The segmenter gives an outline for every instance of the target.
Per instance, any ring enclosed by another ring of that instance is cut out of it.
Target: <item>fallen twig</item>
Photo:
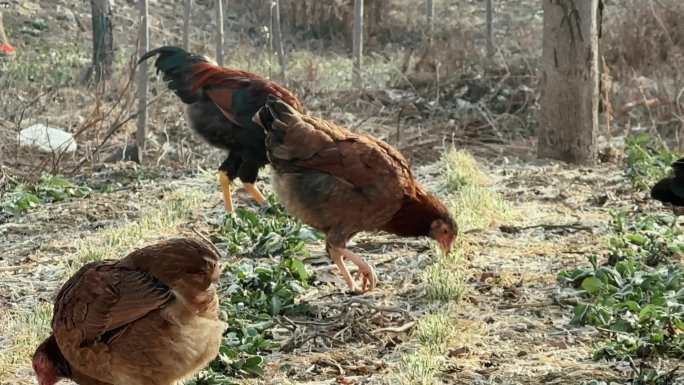
[[[26,268],[31,267],[31,265],[16,265],[14,266],[0,266],[0,272],[12,272]]]
[[[402,314],[406,316],[410,319],[414,319],[414,317],[407,311],[403,309],[396,307],[391,307],[376,305],[368,301],[361,298],[356,297],[352,297],[346,301],[343,305],[347,306],[353,304],[359,304],[367,307],[371,309],[383,312],[398,313]]]
[[[532,229],[537,228],[541,228],[545,230],[558,230],[571,229],[579,231],[584,231],[593,232],[593,227],[587,226],[577,222],[576,223],[566,224],[541,224],[526,226],[522,226],[500,225],[499,230],[505,233],[519,233],[523,231]]]
[[[407,331],[411,329],[415,326],[416,322],[415,321],[412,321],[408,322],[403,325],[395,327],[387,327],[376,329],[372,332],[377,333],[387,332],[398,333],[402,333]]]
[[[333,360],[328,358],[319,358],[315,363],[319,365],[325,365],[333,367],[337,369],[338,373],[340,376],[344,376],[345,372],[340,364]]]
[[[137,117],[140,111],[136,111],[129,115],[123,120],[119,122],[110,128],[101,142],[96,147],[90,155],[91,158],[98,154],[100,150],[108,141],[116,131],[131,120]],[[88,157],[84,157],[79,163],[71,172],[75,173],[88,161]],[[159,94],[147,103],[148,107],[153,104],[157,102],[163,94]]]
[[[291,325],[296,326],[296,324],[308,325],[325,326],[329,326],[335,324],[335,322],[327,322],[313,321],[299,320],[295,320],[291,319],[286,316],[281,317]]]

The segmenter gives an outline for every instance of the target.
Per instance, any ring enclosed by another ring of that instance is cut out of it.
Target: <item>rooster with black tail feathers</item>
[[[227,150],[229,154],[227,158],[219,167],[219,181],[223,193],[226,210],[232,212],[233,206],[230,183],[238,177],[244,184],[246,190],[260,205],[266,205],[266,199],[254,185],[260,169],[268,163],[264,142],[265,138],[264,130],[252,121],[253,115],[264,106],[269,95],[275,96],[289,104],[292,108],[300,112],[304,112],[302,104],[293,93],[276,83],[249,72],[219,66],[206,57],[188,52],[179,47],[165,46],[150,51],[141,57],[140,62],[157,55],[155,63],[157,72],[161,72],[168,86],[187,106],[187,116],[191,128],[213,146]]]

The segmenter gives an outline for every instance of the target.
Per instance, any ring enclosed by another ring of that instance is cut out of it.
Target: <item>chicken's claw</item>
[[[268,206],[268,202],[267,200],[254,184],[250,183],[244,183],[244,188],[260,206]]]
[[[360,292],[365,292],[369,290],[373,290],[377,285],[378,279],[374,271],[373,267],[366,262],[359,256],[346,249],[342,249],[342,253],[344,257],[354,263],[358,267],[357,278],[361,280],[362,286]]]
[[[367,263],[360,257],[345,248],[335,247],[328,245],[328,251],[330,256],[338,267],[341,275],[349,287],[349,291],[356,293],[363,293],[373,289],[377,286],[378,280],[376,275],[372,266]],[[347,267],[343,259],[348,259],[358,267],[357,279],[360,279],[362,284],[360,289],[358,288]]]
[[[362,284],[362,288],[361,292],[366,292],[366,291],[375,289],[378,281],[377,277],[374,271],[373,267],[364,261],[361,261],[361,264],[358,265],[357,279],[361,280]]]

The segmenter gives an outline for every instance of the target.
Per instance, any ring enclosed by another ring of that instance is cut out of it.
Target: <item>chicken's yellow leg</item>
[[[218,176],[220,186],[223,194],[224,202],[226,211],[230,213],[234,212],[230,186],[231,180],[224,171],[219,171],[219,178]]]
[[[264,206],[266,206],[268,203],[266,199],[262,194],[256,187],[254,184],[250,183],[244,183],[244,187],[245,189],[259,205]]]

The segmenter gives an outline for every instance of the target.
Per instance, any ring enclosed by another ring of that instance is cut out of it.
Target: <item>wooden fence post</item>
[[[432,46],[433,42],[434,30],[434,4],[433,0],[426,0],[426,7],[427,29],[427,37],[429,46]]]
[[[279,60],[280,70],[280,79],[283,83],[286,78],[287,64],[282,37],[281,25],[280,10],[280,0],[273,0],[272,7],[275,8],[273,13],[274,21],[274,30],[272,31],[274,39],[275,49]]]
[[[139,64],[138,71],[137,87],[138,107],[137,127],[136,136],[136,142],[138,154],[138,162],[142,164],[145,146],[147,119],[147,105],[148,83],[148,67],[147,60]],[[140,21],[139,58],[149,50],[149,17],[148,0],[139,0],[140,14]]]
[[[353,32],[353,56],[354,60],[353,67],[353,86],[357,88],[362,88],[362,65],[363,43],[363,10],[364,0],[355,0],[355,8]]]
[[[491,59],[494,54],[493,31],[493,0],[486,0],[486,20],[487,34],[486,32],[487,40],[487,57]]]
[[[191,0],[185,0],[184,18],[183,29],[183,46],[186,51],[189,51],[190,31],[190,22],[191,18],[193,1]]]
[[[224,25],[223,4],[223,0],[216,0],[216,11],[217,25],[216,48],[216,60],[219,66],[223,66],[224,54]]]

